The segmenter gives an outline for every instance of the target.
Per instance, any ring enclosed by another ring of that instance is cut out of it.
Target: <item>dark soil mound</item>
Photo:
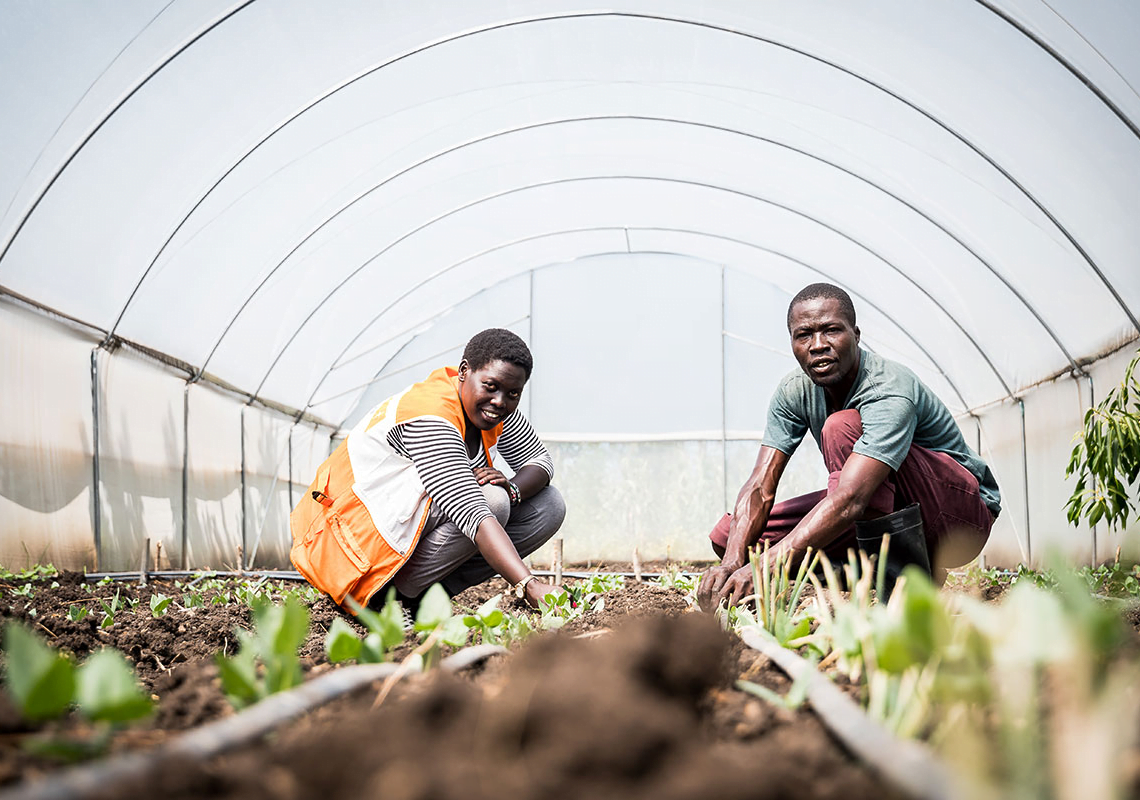
[[[882,800],[892,794],[840,753],[816,725],[801,725],[807,714],[778,713],[729,689],[745,654],[707,615],[692,614],[676,617],[655,616],[629,622],[617,635],[584,641],[561,635],[540,637],[514,655],[505,669],[476,683],[438,673],[373,711],[370,692],[336,714],[298,724],[269,745],[203,767],[168,768],[146,786],[122,787],[114,796],[125,797],[140,793],[173,798],[204,797],[287,799],[318,797],[382,796],[394,800],[490,800],[558,797],[657,798],[873,797]]]

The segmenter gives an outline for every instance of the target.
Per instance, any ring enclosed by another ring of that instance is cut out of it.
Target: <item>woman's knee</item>
[[[501,526],[505,526],[509,520],[511,508],[509,495],[506,489],[492,484],[485,484],[480,487],[492,513],[496,518]]]
[[[545,525],[555,531],[561,527],[566,515],[566,507],[564,499],[558,489],[551,485],[547,486],[532,498],[540,505]]]

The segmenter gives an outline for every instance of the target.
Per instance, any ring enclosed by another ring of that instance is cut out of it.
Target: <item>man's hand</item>
[[[500,486],[506,488],[509,482],[508,478],[495,468],[488,466],[480,466],[473,469],[474,476],[479,484],[484,485],[488,484]]]
[[[698,589],[698,601],[701,608],[707,612],[716,610],[722,600],[727,599],[730,605],[737,605],[746,597],[752,593],[752,574],[750,564],[737,568],[721,565],[711,567],[702,575]]]

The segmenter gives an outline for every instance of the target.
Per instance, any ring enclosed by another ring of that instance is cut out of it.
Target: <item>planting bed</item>
[[[768,660],[721,631],[711,617],[691,612],[680,590],[628,580],[624,587],[604,593],[605,607],[579,615],[556,633],[537,634],[512,647],[513,653],[458,676],[440,673],[403,681],[376,711],[372,709],[376,686],[339,699],[248,747],[206,763],[166,762],[135,784],[108,786],[102,797],[168,796],[173,797],[293,798],[360,793],[396,798],[590,796],[605,797],[895,797],[895,792],[845,753],[809,710],[779,710],[732,687],[739,676],[784,693],[790,683]],[[80,661],[105,644],[122,650],[157,703],[156,714],[115,737],[111,752],[150,748],[205,722],[233,714],[217,680],[214,652],[235,650],[234,626],[250,626],[249,606],[231,595],[251,582],[219,584],[201,592],[204,606],[186,609],[177,604],[186,589],[169,581],[88,585],[80,574],[67,573],[41,579],[0,581],[0,617],[23,620],[52,644],[69,649]],[[28,754],[20,744],[45,732],[75,738],[85,735],[85,724],[74,716],[33,728],[22,722],[0,692],[0,790],[59,769],[55,761]],[[333,669],[323,652],[324,635],[340,612],[328,600],[310,595],[310,631],[300,653],[309,678]],[[116,594],[140,600],[134,610],[120,610],[109,628],[100,629],[101,611],[71,622],[67,609],[82,604],[97,608]],[[469,611],[506,587],[499,580],[456,597],[456,606]],[[148,606],[153,592],[177,598],[161,617],[153,617]],[[416,646],[410,633],[391,658],[399,660]],[[501,607],[518,614],[521,602],[505,598]],[[228,590],[231,602],[215,604],[213,599]]]

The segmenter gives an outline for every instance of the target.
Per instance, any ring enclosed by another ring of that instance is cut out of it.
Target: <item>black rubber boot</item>
[[[905,508],[875,519],[855,523],[858,548],[870,555],[879,556],[884,534],[890,534],[886,565],[883,602],[890,597],[898,577],[907,565],[918,565],[929,577],[931,569],[919,506],[914,503]]]

